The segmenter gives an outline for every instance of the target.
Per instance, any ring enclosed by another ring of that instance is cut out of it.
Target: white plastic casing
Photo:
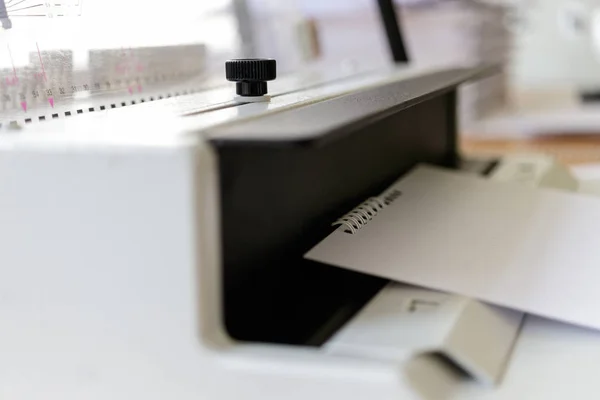
[[[410,365],[389,354],[368,356],[335,352],[330,345],[316,348],[235,342],[228,337],[221,324],[218,176],[214,150],[203,139],[202,128],[333,97],[355,89],[407,76],[396,71],[387,71],[339,83],[274,97],[269,103],[243,105],[182,117],[162,114],[156,106],[120,111],[31,126],[13,134],[4,132],[0,144],[0,398],[12,400],[165,400],[240,400],[374,399],[385,400],[439,398],[467,399],[566,398],[560,384],[568,382],[571,398],[588,398],[600,388],[595,372],[600,366],[600,337],[587,331],[528,317],[502,381],[495,389],[456,374],[455,369],[437,366],[439,361],[417,356]],[[415,379],[426,379],[418,385],[422,389],[433,372],[450,390],[428,392],[414,389]]]

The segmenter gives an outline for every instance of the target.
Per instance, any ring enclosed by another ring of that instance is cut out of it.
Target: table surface
[[[464,155],[471,156],[497,156],[514,153],[542,153],[554,156],[561,162],[568,165],[572,165],[590,163],[600,163],[600,134],[598,135],[557,135],[524,139],[483,139],[464,137],[460,139],[461,150]]]

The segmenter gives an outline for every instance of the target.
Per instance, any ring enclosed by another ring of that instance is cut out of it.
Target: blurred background
[[[50,113],[59,105],[74,105],[93,97],[104,96],[116,107],[167,97],[183,96],[223,84],[223,60],[236,57],[268,57],[277,59],[280,76],[308,69],[326,69],[344,74],[386,67],[393,63],[377,0],[231,0],[150,2],[141,0],[2,0],[0,4],[0,121],[24,120],[39,122],[35,116]],[[396,0],[395,5],[410,65],[427,68],[485,63],[500,63],[502,74],[464,88],[461,94],[460,121],[464,151],[468,153],[495,154],[516,151],[539,151],[553,154],[570,163],[600,161],[600,108],[597,102],[600,98],[600,0]]]

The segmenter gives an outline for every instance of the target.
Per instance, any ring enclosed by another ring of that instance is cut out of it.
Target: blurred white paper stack
[[[282,71],[301,69],[303,61],[297,46],[295,26],[304,19],[314,20],[319,50],[319,62],[332,69],[338,66],[360,69],[373,69],[390,64],[391,58],[387,41],[376,2],[372,0],[347,0],[343,1],[301,0],[293,2],[283,2],[276,0],[250,0],[256,22],[256,49],[258,55],[267,55],[278,59],[278,68]],[[408,51],[410,63],[426,68],[489,63],[506,63],[510,48],[510,37],[505,25],[510,6],[488,0],[396,0],[400,23]],[[461,98],[460,115],[461,126],[465,128],[504,104],[508,93],[506,76],[503,74],[464,88]]]
[[[402,7],[402,19],[406,39],[410,52],[411,60],[422,66],[443,66],[461,64],[465,65],[484,63],[505,65],[510,55],[511,39],[506,24],[509,9],[504,6],[471,1],[444,1],[426,7],[422,1],[412,6],[407,4]],[[465,86],[461,91],[460,114],[461,129],[468,130],[471,124],[505,105],[508,97],[508,77],[503,73],[474,84]]]

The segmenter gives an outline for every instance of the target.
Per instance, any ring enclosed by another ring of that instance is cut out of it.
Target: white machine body
[[[284,108],[299,107],[367,87],[419,75],[421,71],[389,70],[306,89],[302,77],[291,80],[267,103],[243,104],[180,117],[153,104],[29,126],[0,134],[0,398],[14,400],[51,400],[212,399],[216,400],[321,399],[539,399],[590,398],[600,387],[594,371],[600,367],[600,333],[486,306],[474,300],[393,284],[388,286],[321,348],[238,342],[230,338],[222,324],[221,307],[218,169],[214,152],[202,134],[206,127],[252,118]],[[541,156],[528,157],[534,172],[529,184],[577,189],[567,171]],[[440,310],[424,301],[407,319],[401,300],[396,306],[394,300],[417,294],[452,304]],[[504,159],[489,179],[512,179],[509,171],[524,159]],[[471,346],[478,337],[493,337],[495,356],[481,358],[484,349]],[[210,94],[199,95],[210,104]],[[438,355],[450,355],[451,363]],[[320,79],[310,74],[312,84]]]

